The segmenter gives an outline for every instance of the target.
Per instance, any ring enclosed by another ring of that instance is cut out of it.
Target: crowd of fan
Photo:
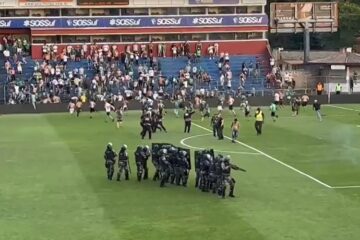
[[[6,72],[7,96],[7,103],[11,104],[31,102],[31,96],[35,96],[35,101],[43,103],[57,103],[85,95],[91,99],[100,101],[111,98],[115,100],[130,99],[134,98],[139,100],[144,97],[168,99],[169,98],[180,97],[185,99],[196,93],[196,89],[207,90],[212,80],[210,75],[197,64],[203,51],[201,42],[197,42],[194,53],[190,52],[190,44],[186,42],[179,44],[172,44],[170,49],[174,58],[183,56],[188,58],[188,62],[177,76],[163,76],[158,58],[166,56],[166,46],[163,42],[157,45],[157,53],[155,53],[156,46],[152,43],[127,45],[122,51],[115,45],[96,45],[68,46],[60,51],[56,45],[50,44],[43,44],[43,61],[35,62],[35,66],[31,66],[32,76],[24,76],[23,67],[29,67],[26,60],[26,56],[29,52],[30,46],[25,39],[15,39],[9,36],[2,39],[2,51],[5,60],[4,64]],[[220,90],[231,89],[232,74],[229,53],[219,53],[219,45],[216,43],[208,47],[207,52],[210,59],[218,58],[218,66],[221,74],[220,81]],[[249,66],[242,65],[242,73],[240,77],[243,86],[246,78],[253,73],[258,75],[259,63],[254,68],[251,62]],[[80,62],[74,67],[68,67],[71,62]],[[86,59],[87,61],[80,61]]]

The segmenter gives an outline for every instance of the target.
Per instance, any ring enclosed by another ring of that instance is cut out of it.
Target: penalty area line
[[[360,188],[360,185],[355,185],[351,186],[335,186],[330,188],[337,189],[347,189],[356,188]]]
[[[242,142],[236,140],[237,143],[262,155],[268,158],[273,161],[278,163],[300,174],[318,183],[327,188],[332,188],[331,186],[299,170],[277,159],[263,152],[258,149],[251,146]],[[194,126],[198,126],[197,127],[209,132],[213,132],[211,130],[200,125],[193,123]],[[232,140],[230,137],[227,136],[223,136],[226,138]]]
[[[360,110],[354,109],[352,108],[342,107],[334,105],[325,105],[323,106],[330,107],[339,109],[351,111],[360,112]]]
[[[185,138],[180,141],[180,142],[182,145],[191,149],[202,150],[207,149],[205,148],[195,147],[185,143],[185,141],[189,140],[190,139],[201,137],[208,136],[212,134],[202,134],[200,135],[196,135]],[[214,151],[218,152],[234,154],[254,155],[261,155],[261,154],[257,152],[253,152],[235,151],[230,151],[214,149]]]

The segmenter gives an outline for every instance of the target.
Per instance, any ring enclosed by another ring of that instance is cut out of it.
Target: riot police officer
[[[167,155],[167,151],[166,149],[162,149],[160,155],[159,160],[161,181],[160,182],[160,187],[164,187],[166,182],[168,181],[170,174],[170,168],[171,166],[169,161],[168,160]]]
[[[154,176],[153,177],[153,181],[156,181],[160,179],[160,167],[159,162],[160,152],[161,150],[158,145],[154,145],[153,147],[152,156],[152,162],[154,166],[155,170]]]
[[[108,180],[112,180],[114,172],[114,165],[116,161],[115,158],[116,158],[116,154],[113,150],[112,145],[112,143],[108,143],[104,154],[105,164],[105,166],[107,170],[107,176]]]
[[[122,173],[126,174],[125,175],[125,180],[129,180],[129,174],[130,170],[129,159],[127,151],[127,145],[123,144],[121,148],[118,155],[118,168],[119,168],[117,176],[117,181],[120,181]]]
[[[144,166],[143,162],[143,158],[142,154],[143,148],[142,146],[138,146],[134,154],[135,154],[135,161],[137,168],[137,180],[140,182],[142,180],[144,171],[143,165]]]
[[[176,173],[175,172],[175,168],[177,164],[178,153],[178,149],[174,147],[170,147],[169,150],[168,160],[170,164],[169,167],[169,182],[174,185]]]
[[[145,180],[148,179],[148,170],[149,170],[147,166],[147,162],[150,156],[151,156],[151,152],[149,147],[147,144],[142,150],[142,155],[141,153],[143,167],[144,173],[143,179]]]
[[[221,195],[224,199],[225,197],[226,185],[229,185],[230,190],[229,195],[229,197],[235,197],[234,194],[235,182],[236,184],[235,179],[232,178],[230,174],[231,174],[232,165],[230,163],[230,156],[226,156],[224,159],[224,160],[221,165],[222,173],[222,184]]]
[[[200,189],[204,192],[208,192],[209,190],[209,173],[210,167],[212,163],[212,157],[210,154],[206,154],[200,163]]]
[[[183,150],[179,152],[179,157],[177,160],[176,168],[177,166],[176,173],[176,184],[178,185],[182,184],[181,185],[185,187],[187,184],[190,167],[189,164],[187,157],[187,152]]]

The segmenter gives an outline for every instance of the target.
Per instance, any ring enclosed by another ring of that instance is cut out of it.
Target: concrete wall
[[[207,49],[209,45],[215,42],[219,42],[219,52],[227,52],[233,55],[264,55],[268,56],[269,55],[267,47],[268,40],[246,40],[244,41],[227,41],[223,42],[219,41],[202,41],[203,45],[203,54],[207,54]],[[35,59],[42,59],[42,45],[32,45],[32,57]],[[124,51],[127,44],[117,44],[119,51]],[[67,47],[67,44],[57,44],[58,48],[58,52],[61,52],[63,48]],[[195,52],[196,41],[191,42],[191,52]],[[167,43],[167,54],[170,58],[171,54],[170,48],[171,44],[170,43]],[[157,52],[157,44],[153,44],[155,45],[155,56]],[[100,45],[102,44],[97,44]]]

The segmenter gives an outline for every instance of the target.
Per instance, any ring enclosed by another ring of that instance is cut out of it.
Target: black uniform
[[[191,128],[191,123],[192,119],[191,119],[193,114],[195,113],[194,111],[190,112],[188,109],[184,114],[184,118],[185,124],[184,133],[187,133],[185,132],[189,133]]]
[[[216,125],[218,139],[221,140],[225,139],[224,138],[223,133],[224,126],[223,124],[224,118],[223,120],[222,116],[219,116],[217,119],[217,127]]]
[[[142,119],[142,125],[143,129],[141,133],[142,139],[144,139],[144,136],[145,138],[147,131],[148,133],[149,138],[150,140],[152,136],[151,121],[151,116],[150,118],[149,114],[146,114]]]
[[[154,176],[153,177],[153,181],[156,181],[160,179],[160,165],[159,160],[160,154],[160,150],[157,146],[155,149],[153,147],[152,158],[152,162],[154,166],[155,170]]]
[[[159,112],[156,116],[157,116],[157,126],[160,127],[160,131],[161,129],[164,130],[166,133],[167,131],[163,124],[163,114]]]
[[[147,162],[149,158],[151,155],[150,149],[145,147],[144,147],[141,155],[142,159],[143,168],[144,170],[144,174],[143,178],[144,180],[148,179],[148,170],[149,170],[147,166]]]
[[[114,172],[114,165],[116,161],[115,159],[116,157],[116,153],[113,151],[111,146],[107,146],[107,148],[104,154],[105,164],[105,166],[107,170],[107,176],[108,180],[112,180]]]
[[[137,168],[137,177],[138,181],[141,181],[143,177],[144,170],[143,165],[144,167],[143,160],[142,151],[143,151],[142,147],[138,146],[135,152],[135,160]]]
[[[216,137],[217,137],[217,120],[218,116],[215,114],[214,114],[211,119],[211,124],[213,131],[213,136]]]

